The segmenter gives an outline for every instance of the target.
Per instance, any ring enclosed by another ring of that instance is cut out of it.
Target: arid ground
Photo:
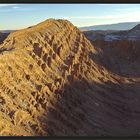
[[[24,29],[13,32],[9,34],[0,34],[0,118],[0,136],[84,136],[135,136],[140,135],[140,51],[139,40],[140,26],[138,25],[134,28],[128,31],[108,33],[107,38],[105,33],[98,33],[94,36],[92,36],[92,31],[83,32],[66,20],[59,20],[49,19],[39,24],[25,29]]]

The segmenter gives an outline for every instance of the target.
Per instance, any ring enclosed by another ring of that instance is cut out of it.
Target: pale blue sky
[[[140,21],[140,4],[0,4],[0,30],[17,29],[25,28],[33,25],[43,21],[49,18],[63,19],[67,19],[73,23],[76,26],[80,27],[85,26],[96,25],[107,24],[123,22],[131,22]]]

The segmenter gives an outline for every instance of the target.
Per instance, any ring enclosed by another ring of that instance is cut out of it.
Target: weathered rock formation
[[[94,60],[94,56],[100,52],[93,46],[79,30],[69,22],[65,20],[56,20],[50,19],[30,28],[17,31],[9,35],[0,47],[1,52],[0,55],[0,135],[20,135],[27,136],[31,135],[35,136],[40,135],[47,136],[45,135],[58,136],[86,136],[93,135],[91,136],[112,135],[138,135],[140,131],[139,124],[140,126],[140,113],[139,104],[140,97],[139,93],[140,89],[139,82],[140,78],[130,78],[118,75],[108,70]]]

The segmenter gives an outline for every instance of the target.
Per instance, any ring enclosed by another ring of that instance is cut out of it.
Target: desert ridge
[[[140,100],[139,91],[140,91],[139,84],[139,77],[129,77],[116,73],[104,65],[101,64],[98,57],[101,52],[87,38],[80,30],[67,20],[61,20],[49,19],[41,23],[31,27],[10,33],[0,46],[0,116],[0,136],[11,136],[84,136],[117,135],[124,135],[129,133],[127,132],[135,133],[130,129],[138,127],[140,122],[134,122],[137,118],[139,109],[139,102],[132,103],[132,100]],[[132,106],[137,106],[135,111]],[[133,125],[129,124],[130,119]],[[106,63],[110,61],[105,59]],[[123,119],[127,116],[127,120]],[[111,127],[113,124],[115,127]],[[128,126],[126,130],[126,125]]]

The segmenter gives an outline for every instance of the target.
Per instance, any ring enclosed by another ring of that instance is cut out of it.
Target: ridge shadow
[[[101,84],[97,83],[90,83],[84,79],[78,81],[74,81],[69,84],[65,84],[63,89],[56,92],[54,96],[55,96],[57,100],[54,104],[53,100],[49,102],[51,102],[51,106],[48,107],[46,113],[40,118],[40,122],[43,130],[45,130],[49,136],[130,136],[135,135],[135,136],[139,135],[140,129],[139,127],[140,123],[140,108],[139,110],[140,101],[139,103],[140,97],[139,93],[140,89],[140,83],[126,84],[115,84],[109,81],[105,83]],[[40,133],[39,135],[45,135]]]

